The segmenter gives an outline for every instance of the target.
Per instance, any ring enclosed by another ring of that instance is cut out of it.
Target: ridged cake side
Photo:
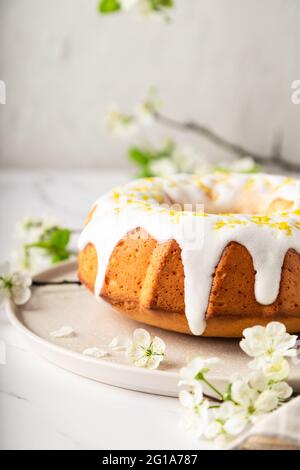
[[[184,297],[184,275],[180,248],[174,240],[160,244],[141,229],[137,229],[119,241],[110,258],[101,292],[101,296],[122,313],[135,320],[170,330],[191,334],[185,314]],[[290,249],[286,254],[282,270],[281,284],[279,294],[275,302],[270,305],[261,305],[255,300],[254,287],[255,272],[252,258],[247,249],[239,243],[231,242],[225,248],[211,281],[211,291],[206,313],[207,325],[203,336],[240,337],[244,328],[257,324],[264,325],[272,320],[281,321],[286,324],[289,332],[300,332],[300,254]],[[90,290],[94,291],[98,265],[98,257],[94,247],[90,242],[79,255],[79,278]],[[99,258],[101,263],[101,252]]]

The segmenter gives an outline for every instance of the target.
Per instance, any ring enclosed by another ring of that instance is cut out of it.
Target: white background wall
[[[181,118],[194,118],[210,126],[228,138],[261,152],[269,153],[276,134],[281,133],[284,141],[283,153],[292,160],[300,159],[300,105],[291,104],[291,81],[300,78],[300,0],[177,0],[177,7],[170,25],[155,21],[137,19],[136,15],[114,15],[104,18],[96,13],[97,0],[0,0],[0,78],[7,84],[7,105],[0,105],[0,166],[5,167],[121,167],[127,165],[124,155],[124,143],[114,139],[101,128],[101,117],[109,103],[119,103],[126,111],[141,97],[150,84],[158,84],[167,112]],[[179,135],[182,141],[191,143],[213,156],[219,156],[219,151],[202,140],[188,135]],[[170,132],[155,130],[156,137]]]

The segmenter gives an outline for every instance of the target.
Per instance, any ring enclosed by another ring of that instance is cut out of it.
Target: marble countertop
[[[6,364],[0,364],[0,449],[185,449],[199,447],[198,443],[192,440],[180,423],[181,411],[176,399],[134,392],[94,382],[64,371],[33,354],[24,341],[9,323],[4,311],[0,309],[0,345],[5,346],[6,354]],[[36,215],[47,214],[56,216],[68,226],[76,228],[81,226],[91,203],[101,194],[112,186],[126,181],[130,176],[123,172],[83,171],[45,171],[41,172],[21,171],[0,171],[0,208],[1,228],[0,261],[8,259],[14,245],[13,234],[15,223],[26,215]]]

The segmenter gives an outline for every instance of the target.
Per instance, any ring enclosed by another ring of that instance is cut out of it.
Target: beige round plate
[[[159,369],[152,371],[131,366],[124,352],[112,352],[100,359],[81,354],[86,348],[97,347],[106,350],[113,337],[130,337],[135,329],[143,325],[128,319],[115,312],[104,302],[97,302],[92,294],[82,286],[70,285],[56,286],[34,287],[31,299],[26,305],[17,308],[10,303],[7,308],[10,320],[27,340],[34,351],[58,366],[90,379],[128,389],[169,396],[177,396],[178,388],[179,370],[189,358],[199,355],[206,357],[218,356],[223,360],[218,369],[211,376],[212,381],[222,389],[227,379],[234,373],[246,374],[249,358],[240,350],[238,340],[218,339],[196,337],[170,332],[147,326],[145,327],[149,332],[162,338],[166,344],[166,356]],[[51,281],[65,279],[76,279],[76,262],[65,262],[42,273],[35,279]],[[72,326],[76,335],[68,338],[54,338],[49,334],[64,326]],[[291,382],[296,390],[300,390],[300,365],[292,365]]]

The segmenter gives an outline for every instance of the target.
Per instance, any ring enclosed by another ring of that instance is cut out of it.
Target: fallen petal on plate
[[[50,335],[51,336],[55,338],[62,338],[71,337],[75,335],[75,330],[70,326],[63,326],[58,330],[51,332]]]
[[[97,358],[101,358],[108,355],[108,353],[106,350],[100,349],[96,347],[91,347],[93,348],[88,348],[83,351],[83,354],[89,356]]]

